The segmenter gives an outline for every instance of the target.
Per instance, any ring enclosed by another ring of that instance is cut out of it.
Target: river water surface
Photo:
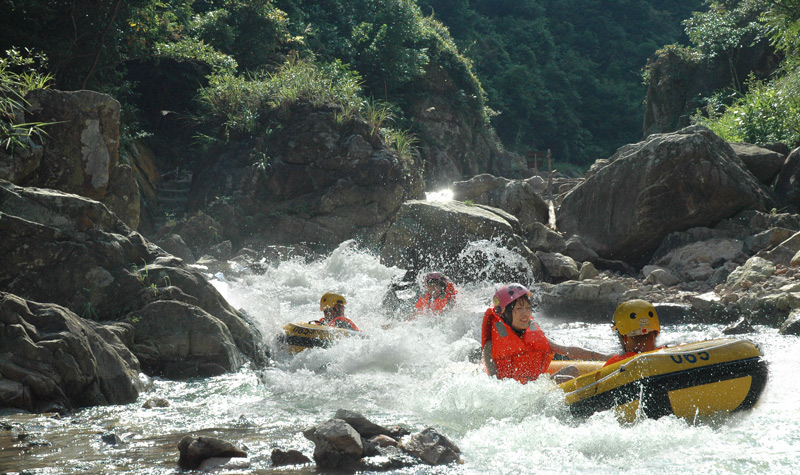
[[[108,473],[131,474],[178,474],[176,445],[184,435],[220,437],[246,449],[249,458],[219,473],[317,473],[315,466],[271,467],[270,454],[274,448],[299,450],[311,457],[314,445],[302,436],[303,428],[328,420],[339,408],[352,409],[385,426],[401,424],[414,432],[433,426],[453,440],[462,452],[463,464],[440,467],[418,466],[393,473],[477,474],[547,473],[642,474],[665,473],[799,473],[800,457],[800,383],[794,377],[800,362],[798,337],[780,335],[774,328],[760,327],[749,338],[760,346],[770,364],[770,379],[759,404],[752,410],[709,421],[683,421],[672,416],[622,425],[609,411],[584,419],[573,419],[551,382],[543,378],[529,385],[491,379],[469,360],[479,346],[481,318],[499,282],[482,282],[459,286],[457,309],[446,316],[403,321],[383,310],[381,302],[391,278],[403,275],[403,270],[381,266],[377,258],[346,243],[324,259],[311,262],[288,260],[259,276],[215,277],[215,285],[235,307],[244,309],[258,325],[273,353],[274,366],[258,372],[247,368],[235,374],[188,382],[150,380],[136,404],[89,408],[59,419],[42,415],[0,415],[0,472],[43,474]],[[347,296],[347,315],[361,327],[365,336],[341,340],[330,348],[309,350],[292,357],[274,341],[285,323],[320,318],[319,297],[330,290]],[[539,324],[553,341],[611,353],[618,349],[609,324],[564,323],[540,318]],[[722,325],[663,325],[660,345],[722,337]],[[169,408],[143,409],[143,402],[156,396],[169,400]],[[100,439],[103,433],[115,433],[122,442],[111,446]]]

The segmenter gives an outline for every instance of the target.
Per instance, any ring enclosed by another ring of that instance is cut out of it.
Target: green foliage
[[[780,142],[790,144],[800,144],[800,75],[796,72],[767,83],[753,79],[748,80],[748,93],[739,96],[731,106],[724,108],[724,106],[710,107],[707,112],[708,116],[697,114],[694,118],[694,122],[707,126],[718,135],[729,142],[761,143]]]
[[[693,117],[693,122],[703,124],[728,141],[755,143],[782,142],[792,145],[800,144],[800,3],[796,0],[781,0],[773,2],[743,1],[709,2],[710,12],[695,15],[687,25],[696,29],[691,34],[693,41],[708,54],[725,54],[742,47],[745,35],[738,31],[732,32],[727,30],[739,28],[757,39],[763,34],[767,34],[775,47],[786,55],[779,73],[769,80],[756,80],[753,76],[749,77],[741,94],[737,86],[732,94],[719,91],[706,99],[707,106]],[[702,21],[721,26],[715,28],[703,26]]]
[[[12,154],[17,151],[31,147],[31,138],[40,139],[45,133],[46,123],[26,123],[19,120],[19,114],[26,110],[27,103],[24,97],[27,93],[35,89],[46,88],[53,77],[40,71],[45,67],[47,60],[45,56],[28,51],[22,52],[15,48],[6,51],[6,58],[0,58],[0,146]]]
[[[741,1],[708,1],[708,11],[695,12],[692,17],[684,21],[686,32],[691,42],[702,52],[711,57],[721,54],[725,54],[762,39],[766,30],[759,19],[767,7],[766,2],[754,0],[745,0]]]
[[[224,139],[256,136],[267,128],[263,118],[269,110],[285,110],[302,100],[317,106],[328,104],[338,105],[344,111],[360,111],[363,106],[363,100],[360,95],[360,77],[339,61],[320,65],[310,59],[289,58],[275,73],[260,76],[252,75],[246,77],[228,74],[212,76],[208,87],[200,89],[199,99],[204,107],[201,117],[210,122],[221,124]]]
[[[298,36],[293,37],[289,32],[289,21],[285,13],[274,6],[271,0],[224,0],[218,8],[195,15],[191,30],[196,34],[197,38],[217,51],[234,58],[245,71],[254,71],[275,63],[281,62],[281,53],[285,48],[302,46],[302,37]]]
[[[467,2],[460,0],[419,0],[422,10],[433,14],[447,26],[461,51],[474,62],[474,71],[486,92],[488,109],[499,113],[490,114],[492,124],[506,148],[519,152],[551,149],[555,158],[584,166],[599,156],[608,156],[620,145],[641,139],[645,88],[641,81],[641,70],[647,59],[662,45],[685,41],[679,24],[686,14],[700,5],[702,0],[687,0],[670,2],[613,0],[480,0]]]

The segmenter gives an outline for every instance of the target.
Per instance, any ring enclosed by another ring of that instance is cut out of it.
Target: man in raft
[[[613,316],[613,325],[612,330],[616,331],[622,348],[622,353],[612,357],[606,362],[606,366],[631,357],[641,353],[656,350],[656,338],[660,331],[659,319],[655,308],[650,302],[639,299],[635,299],[624,302],[617,307]]]
[[[321,297],[320,304],[320,309],[324,314],[323,319],[313,322],[322,325],[327,325],[333,327],[346,329],[360,331],[354,322],[344,316],[345,305],[347,304],[345,297],[334,293],[328,292]]]
[[[536,323],[532,319],[531,292],[519,283],[502,286],[494,295],[493,304],[485,313],[482,328],[482,356],[487,373],[500,379],[512,378],[524,383],[535,380],[542,374],[546,372],[556,352],[575,360],[606,360],[612,356],[576,347],[558,345],[548,339]],[[568,366],[553,374],[555,382],[562,382],[578,375],[578,367]]]
[[[453,283],[443,274],[439,272],[433,272],[426,275],[424,282],[426,289],[425,293],[419,298],[415,305],[415,311],[413,318],[425,312],[429,312],[435,315],[441,314],[441,313],[455,305],[457,291],[454,287]]]

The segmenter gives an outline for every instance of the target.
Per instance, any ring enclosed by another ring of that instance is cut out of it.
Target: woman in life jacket
[[[578,360],[605,360],[612,356],[576,347],[559,345],[548,339],[536,323],[532,319],[531,292],[522,285],[515,283],[501,287],[494,295],[493,304],[485,313],[482,328],[482,356],[487,373],[500,379],[512,378],[524,383],[535,380],[546,371],[556,353]],[[579,375],[577,367],[570,365],[553,374],[554,380],[559,383]]]
[[[613,316],[613,325],[612,330],[616,331],[622,348],[622,352],[610,358],[605,364],[606,366],[631,357],[641,353],[656,350],[656,338],[660,332],[660,324],[656,310],[650,302],[639,299],[635,299],[624,302],[617,307]]]
[[[426,275],[424,282],[426,287],[425,293],[419,298],[415,305],[415,310],[413,318],[427,311],[435,315],[438,315],[455,305],[457,292],[454,287],[453,283],[443,274],[438,272],[433,272]]]
[[[321,296],[320,305],[320,310],[323,311],[323,319],[313,322],[322,325],[327,325],[332,327],[349,329],[350,330],[360,331],[354,322],[344,316],[345,305],[347,304],[346,299],[341,295],[329,292]]]

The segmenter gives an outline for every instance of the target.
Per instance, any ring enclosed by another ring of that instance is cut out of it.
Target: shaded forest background
[[[183,0],[28,0],[24,2],[2,0],[0,4],[0,46],[5,53],[1,67],[4,99],[43,85],[64,90],[90,89],[111,94],[123,104],[122,140],[145,139],[160,152],[161,167],[190,166],[210,145],[257,137],[281,125],[265,112],[299,99],[338,104],[343,115],[358,114],[385,130],[387,141],[402,155],[412,155],[415,142],[424,135],[407,106],[420,96],[419,80],[445,70],[459,91],[448,99],[464,113],[480,116],[505,149],[518,153],[550,149],[556,159],[585,170],[595,159],[609,156],[619,146],[641,140],[648,59],[676,49],[690,62],[717,55],[732,55],[756,41],[768,41],[785,58],[778,72],[766,80],[733,78],[729,87],[699,99],[696,119],[729,140],[797,142],[800,111],[798,69],[800,1],[604,0]],[[16,137],[36,135],[36,124],[15,124],[12,109],[4,107],[3,130],[5,146],[21,143]]]

